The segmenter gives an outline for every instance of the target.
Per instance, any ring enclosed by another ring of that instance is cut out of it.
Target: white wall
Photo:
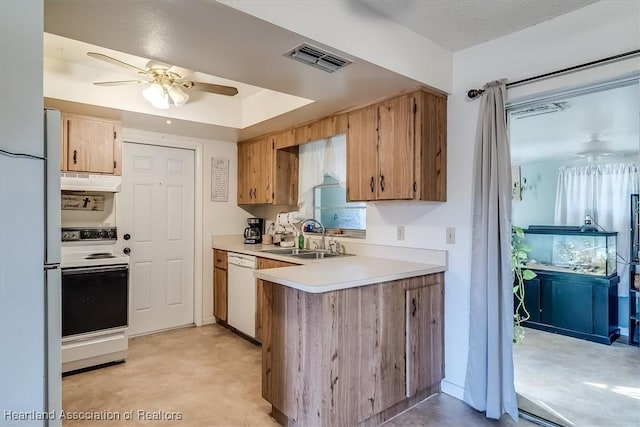
[[[526,179],[521,201],[513,201],[512,206],[512,220],[513,224],[525,228],[533,224],[554,224],[555,206],[557,187],[558,169],[568,162],[561,160],[547,160],[543,161],[530,162],[515,166],[520,166],[521,170],[521,177]]]
[[[446,377],[442,385],[445,392],[461,398],[465,380],[468,347],[471,240],[472,159],[479,102],[466,99],[467,89],[480,87],[486,82],[505,77],[512,81],[640,48],[639,2],[600,2],[574,12],[490,42],[455,53],[453,57],[454,67],[453,92],[448,102],[448,201],[442,204],[420,203],[379,203],[369,206],[367,212],[367,240],[372,242],[438,249],[447,249],[449,253],[449,270],[446,274],[445,331],[445,355]],[[560,79],[547,80],[544,87],[531,85],[509,92],[510,95],[527,96],[537,90],[549,90],[555,82],[561,86],[587,84],[592,76],[574,74]],[[445,226],[456,226],[456,244],[446,246],[445,242]],[[399,224],[405,225],[405,243],[395,241],[395,226]],[[616,72],[613,67],[600,68],[599,79]]]
[[[43,425],[42,421],[14,421],[6,417],[6,411],[25,412],[42,411],[44,407],[45,326],[44,283],[44,224],[43,220],[44,202],[44,162],[40,160],[8,157],[0,154],[0,425],[5,426],[32,426]],[[29,1],[0,1],[0,149],[43,156],[43,115],[42,66],[43,0]]]
[[[209,141],[203,145],[203,267],[203,323],[213,323],[213,253],[211,236],[220,235],[241,234],[246,226],[246,217],[253,216],[237,206],[237,147],[235,143],[219,141]],[[211,161],[213,157],[229,159],[229,195],[228,202],[211,202]]]

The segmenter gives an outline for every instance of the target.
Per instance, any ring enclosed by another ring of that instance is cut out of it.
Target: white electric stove
[[[128,256],[116,250],[117,230],[113,227],[62,228],[61,268],[62,272],[62,373],[126,360],[128,348]]]

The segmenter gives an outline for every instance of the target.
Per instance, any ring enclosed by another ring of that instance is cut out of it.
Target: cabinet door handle
[[[73,163],[76,164],[77,164],[77,150],[74,150],[73,153]]]
[[[384,192],[385,185],[384,182],[384,177],[382,174],[380,177],[380,187],[382,192]]]
[[[372,194],[375,190],[375,181],[373,176],[372,175],[370,182],[370,187]]]
[[[412,317],[415,317],[417,309],[416,299],[414,298],[412,298]]]

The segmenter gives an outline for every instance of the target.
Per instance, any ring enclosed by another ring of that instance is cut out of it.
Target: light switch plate
[[[405,238],[405,227],[401,225],[398,225],[397,228],[397,240],[400,241],[404,240]]]
[[[453,227],[447,227],[446,230],[446,243],[449,244],[455,244],[455,228]]]

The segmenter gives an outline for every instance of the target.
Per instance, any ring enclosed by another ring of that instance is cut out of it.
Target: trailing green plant
[[[511,245],[511,253],[512,273],[514,282],[513,291],[515,297],[513,342],[518,343],[522,341],[524,337],[524,329],[520,324],[529,319],[530,315],[525,306],[525,286],[524,281],[531,280],[537,276],[534,272],[524,267],[528,257],[528,253],[531,249],[525,242],[524,232],[522,228],[517,226],[512,226]]]

